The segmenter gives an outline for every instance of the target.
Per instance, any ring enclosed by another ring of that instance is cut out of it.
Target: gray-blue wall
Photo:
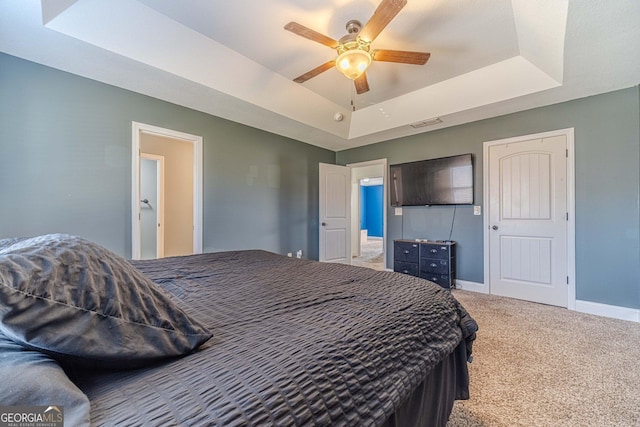
[[[318,259],[318,162],[334,163],[336,153],[185,108],[0,53],[0,237],[25,236],[56,232],[77,234],[95,241],[126,257],[131,255],[131,122],[135,121],[203,136],[204,140],[204,251],[235,249],[258,248],[284,253],[302,249],[306,257]]]
[[[475,155],[475,201],[482,201],[482,142],[570,127],[575,127],[576,161],[576,276],[577,299],[640,309],[640,95],[638,87],[592,97],[336,153],[94,81],[0,54],[0,237],[61,232],[76,234],[92,239],[125,256],[130,256],[131,121],[136,121],[204,136],[204,251],[251,248],[262,248],[282,253],[303,249],[308,258],[317,258],[318,162],[345,164],[383,158],[393,163],[471,152]],[[457,207],[452,239],[458,241],[458,272],[460,279],[479,282],[483,281],[483,250],[482,217],[472,215],[471,207]],[[453,212],[451,207],[405,208],[403,217],[396,217],[388,207],[388,247],[395,238],[427,237],[438,239],[448,238]]]
[[[567,128],[575,127],[576,213],[576,299],[639,309],[640,302],[640,96],[638,87],[628,89],[531,110],[336,153],[338,165],[384,158],[391,164],[472,152],[475,159],[475,186],[474,197],[477,205],[482,203],[482,150],[484,141],[488,141]],[[392,208],[388,207],[388,229],[387,244],[391,249],[394,238],[421,238],[448,239],[454,211],[452,207],[424,207],[404,208],[404,216],[395,216]],[[471,206],[458,206],[451,240],[458,241],[458,275],[460,279],[477,282],[484,282],[483,245],[483,224],[481,216],[474,216]],[[388,265],[392,265],[392,251],[387,251]]]

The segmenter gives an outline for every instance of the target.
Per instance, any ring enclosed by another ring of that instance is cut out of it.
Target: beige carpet
[[[352,258],[352,265],[371,268],[378,270],[384,270],[383,245],[382,239],[373,239],[369,238],[369,239],[361,241],[361,256]]]
[[[640,324],[579,313],[560,308],[454,289],[454,294],[480,325],[474,350],[474,362],[470,364],[471,400],[456,402],[448,426],[572,426],[623,427],[640,426]]]

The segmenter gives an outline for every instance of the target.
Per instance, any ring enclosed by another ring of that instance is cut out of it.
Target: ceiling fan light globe
[[[336,68],[342,72],[347,78],[354,80],[361,76],[366,70],[371,63],[371,56],[367,51],[359,49],[351,49],[353,50],[348,50],[340,54],[336,60]]]

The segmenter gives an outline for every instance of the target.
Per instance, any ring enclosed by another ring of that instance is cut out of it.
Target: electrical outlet
[[[473,214],[477,216],[480,215],[481,215],[481,206],[474,206],[473,213]]]
[[[292,257],[292,253],[290,252],[288,253],[287,254],[288,257]]]
[[[298,250],[296,253],[296,257],[298,258],[302,258],[302,250]]]

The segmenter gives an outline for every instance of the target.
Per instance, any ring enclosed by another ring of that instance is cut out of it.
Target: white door
[[[556,135],[542,138],[493,145],[489,146],[489,210],[488,215],[490,292],[494,294],[558,306],[567,307],[568,301],[567,242],[568,225],[567,180],[567,135]]]
[[[157,156],[141,153],[140,164],[140,193],[141,197],[140,204],[140,259],[151,259],[162,258],[164,255],[164,205],[163,195],[164,173],[164,158],[161,156]]]
[[[319,260],[325,262],[337,262],[351,264],[351,236],[350,232],[351,224],[351,171],[348,167],[319,163]]]

